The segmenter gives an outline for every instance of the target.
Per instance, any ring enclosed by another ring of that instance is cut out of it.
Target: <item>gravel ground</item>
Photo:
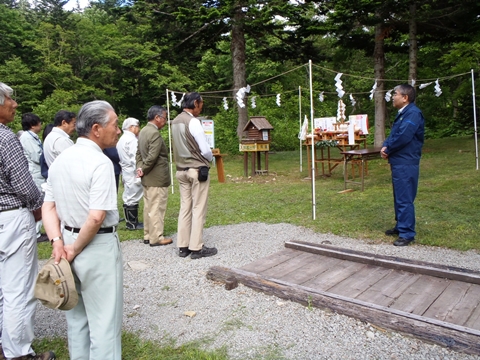
[[[315,243],[330,242],[334,246],[379,254],[396,256],[475,270],[480,270],[480,255],[474,251],[463,252],[417,245],[399,248],[385,243],[365,242],[360,240],[313,232],[304,228],[286,224],[249,223],[236,225],[214,227],[205,229],[204,238],[207,246],[216,246],[219,252],[216,256],[197,260],[178,257],[174,245],[151,248],[139,240],[122,242],[124,265],[124,330],[138,332],[143,338],[154,340],[175,339],[177,345],[193,341],[204,341],[207,348],[227,347],[230,359],[478,359],[479,357],[462,354],[397,333],[383,330],[349,317],[317,309],[309,309],[299,304],[256,292],[242,285],[231,291],[226,291],[223,285],[207,280],[205,274],[211,266],[239,267],[283,249],[285,241],[300,240]],[[41,336],[66,335],[66,323],[62,312],[49,310],[39,304],[37,314],[36,335]],[[194,317],[184,315],[188,311],[196,312]]]

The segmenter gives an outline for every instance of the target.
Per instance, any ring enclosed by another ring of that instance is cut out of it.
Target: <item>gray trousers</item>
[[[36,303],[34,296],[34,286],[38,271],[38,266],[34,215],[27,208],[23,209],[0,212],[0,323],[2,344],[5,357],[9,359],[35,353],[31,346],[34,336],[34,322]]]
[[[71,265],[75,280],[79,299],[77,306],[66,312],[68,328],[68,345],[71,360],[121,360],[121,334],[123,315],[123,264],[121,250],[117,233],[97,234],[93,239],[74,260]],[[74,242],[78,234],[65,230],[63,234],[66,245]]]

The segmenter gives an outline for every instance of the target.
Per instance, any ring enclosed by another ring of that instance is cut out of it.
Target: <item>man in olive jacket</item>
[[[162,107],[155,105],[148,110],[147,116],[148,124],[139,132],[138,145],[136,159],[137,174],[141,179],[144,192],[144,243],[153,246],[169,245],[173,239],[164,237],[164,219],[167,205],[168,193],[168,188],[171,184],[171,179],[169,170],[168,153],[165,143],[159,132],[166,124],[166,110]]]

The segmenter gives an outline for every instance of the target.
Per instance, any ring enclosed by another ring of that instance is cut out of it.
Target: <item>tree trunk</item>
[[[385,139],[385,126],[386,108],[384,88],[385,68],[384,45],[384,40],[385,36],[383,24],[377,24],[375,27],[375,37],[374,60],[374,72],[377,83],[377,88],[374,94],[375,104],[375,124],[374,145],[377,147],[381,147]]]
[[[233,70],[234,100],[238,89],[246,86],[246,68],[245,64],[246,58],[244,24],[244,18],[245,16],[242,10],[242,6],[241,1],[238,1],[235,6],[232,29],[231,34],[232,38],[231,43],[231,50]],[[245,108],[238,107],[238,117],[237,136],[241,139],[243,134],[243,130],[246,125],[248,120],[247,107],[247,100],[245,97]]]
[[[417,32],[416,9],[416,3],[410,5],[409,9],[410,13],[409,28],[409,74],[408,78],[411,85],[413,80],[417,80],[417,70],[418,66],[417,61],[418,55]]]

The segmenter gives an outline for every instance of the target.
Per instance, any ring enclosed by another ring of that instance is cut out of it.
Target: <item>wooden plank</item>
[[[437,278],[431,276],[421,275],[417,280],[402,293],[389,307],[409,313],[413,313],[419,315],[423,315],[424,313],[445,289],[449,284],[450,280]]]
[[[480,330],[480,304],[477,302],[480,298],[480,286],[474,285],[469,290],[464,300],[463,306],[469,307],[472,311],[471,314],[467,320],[464,325],[465,326],[475,329]],[[475,305],[475,301],[478,303]]]
[[[342,259],[357,262],[400,270],[443,278],[480,284],[480,272],[461,268],[441,265],[425,262],[388,256],[367,253],[353,250],[338,248],[331,246],[310,243],[299,241],[290,241],[285,243],[285,247],[289,248]]]
[[[359,271],[354,273],[349,277],[341,282],[330,288],[328,291],[337,294],[353,298],[355,298],[394,270],[371,265],[367,265]]]
[[[327,308],[344,315],[351,316],[378,326],[406,333],[406,334],[456,350],[471,354],[480,355],[480,331],[396,310],[314,289],[273,279],[264,278],[258,275],[238,269],[230,269],[216,266],[209,269],[207,273],[207,278],[216,281],[222,281],[233,276],[241,283],[255,290],[264,292],[285,299],[298,302],[302,304],[322,308]]]
[[[298,256],[296,256],[288,260],[266,270],[261,272],[257,272],[257,273],[267,277],[281,278],[286,275],[292,272],[302,271],[301,269],[304,265],[310,261],[318,261],[318,256],[308,253],[303,252]]]
[[[451,322],[456,324],[463,325],[464,323],[472,313],[472,308],[469,309],[464,306],[459,305],[465,297],[472,284],[463,282],[451,281],[444,291],[431,305],[422,316],[434,318],[439,320]],[[479,299],[477,299],[475,305],[478,304]],[[451,316],[455,313],[455,316]]]
[[[344,260],[334,258],[326,257],[318,255],[312,254],[314,257],[311,262],[306,262],[300,271],[295,271],[288,274],[282,277],[276,277],[282,280],[297,284],[301,284],[314,278],[320,275],[337,264]]]
[[[397,271],[392,269],[390,274],[389,274],[357,297],[358,300],[369,302],[382,306],[388,307],[409,287],[415,282],[416,282],[421,275],[403,271]]]
[[[261,272],[266,270],[277,265],[294,257],[303,254],[304,252],[296,250],[288,249],[284,249],[280,251],[269,256],[265,258],[259,259],[253,262],[242,267],[242,269],[246,271],[257,272]]]
[[[325,291],[357,272],[366,267],[366,265],[348,261],[344,261],[338,263],[333,267],[322,273],[322,276],[318,276],[310,280],[303,283],[302,285],[308,287]]]

